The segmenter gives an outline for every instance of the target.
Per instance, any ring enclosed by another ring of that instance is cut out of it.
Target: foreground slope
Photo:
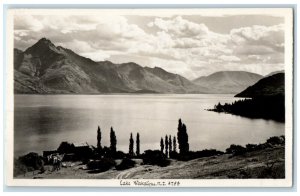
[[[142,165],[140,160],[136,160],[137,165],[133,168],[122,171],[118,171],[113,169],[100,173],[90,173],[86,170],[84,165],[79,162],[56,172],[51,172],[51,167],[47,168],[45,173],[38,175],[38,171],[34,172],[29,172],[24,175],[21,175],[16,178],[34,178],[57,179],[120,179],[124,178],[129,179],[222,179],[263,178],[284,178],[285,174],[284,150],[284,146],[275,146],[273,147],[251,152],[238,156],[233,156],[229,154],[226,154],[218,156],[200,158],[189,161],[182,161],[172,160],[170,165],[166,167],[162,167],[149,165]]]

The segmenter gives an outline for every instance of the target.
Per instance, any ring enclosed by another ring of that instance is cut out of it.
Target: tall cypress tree
[[[133,150],[134,146],[134,142],[133,137],[131,132],[129,142],[129,155],[132,156],[134,155],[134,148]]]
[[[168,137],[166,134],[165,139],[165,154],[167,158],[168,156]]]
[[[181,154],[186,154],[189,150],[188,136],[187,132],[186,125],[181,122],[181,119],[179,119],[178,128],[177,137],[179,148],[180,155]]]
[[[172,146],[172,138],[170,134],[169,136],[169,154],[170,156],[173,149]]]
[[[183,135],[182,141],[184,145],[184,153],[185,153],[189,152],[189,148],[188,137],[186,126],[184,123],[182,126],[182,137]]]
[[[136,140],[136,155],[139,156],[140,154],[140,137],[139,133],[137,133]]]
[[[110,147],[111,151],[113,154],[116,153],[116,149],[117,141],[116,137],[115,132],[113,129],[113,127],[111,127],[110,136]]]
[[[161,149],[161,153],[165,153],[163,152],[164,150],[164,142],[162,136],[161,138],[160,145]]]
[[[101,130],[99,126],[98,125],[97,134],[97,149],[100,150],[101,150],[102,146],[101,148]]]
[[[174,136],[173,139],[173,152],[177,152],[177,147],[176,140],[176,136]]]
[[[177,135],[178,145],[180,154],[184,153],[183,152],[183,148],[182,137],[182,123],[181,119],[179,119],[178,126],[178,130]]]

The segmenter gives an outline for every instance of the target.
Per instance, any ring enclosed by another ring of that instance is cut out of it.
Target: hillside
[[[264,77],[262,76],[254,73],[242,71],[220,71],[222,72],[217,72],[207,76],[200,77],[192,81],[197,85],[211,89],[211,93],[234,93],[232,94],[238,93],[245,89],[249,86],[252,85],[262,78]]]
[[[117,64],[107,61],[95,62],[88,58],[83,57],[68,49],[59,46],[55,46],[49,39],[42,38],[35,44],[27,49],[23,52],[17,49],[13,50],[15,59],[14,63],[15,73],[14,77],[15,85],[15,93],[39,93],[43,94],[48,93],[90,93],[94,94],[103,93],[139,93],[143,92],[164,93],[203,93],[207,92],[207,88],[198,86],[181,76],[176,74],[170,73],[158,67],[152,68],[144,67],[132,62],[121,64]]]
[[[136,166],[130,169],[120,171],[113,169],[100,173],[89,172],[81,162],[74,163],[66,162],[67,166],[56,172],[51,172],[51,166],[47,166],[45,173],[39,175],[39,171],[31,172],[17,176],[16,178],[27,179],[33,178],[46,179],[124,179],[122,178],[129,179],[237,179],[250,178],[254,179],[261,178],[284,178],[285,174],[285,165],[284,146],[275,146],[273,147],[247,153],[244,155],[234,156],[227,154],[216,156],[200,158],[188,161],[183,161],[171,160],[171,164],[166,167],[162,167],[150,165],[143,165],[141,160],[135,160]],[[115,162],[120,163],[120,160]]]
[[[237,97],[251,97],[249,98],[257,97],[276,96],[284,96],[285,92],[285,84],[284,73],[278,73],[264,78],[258,81],[258,82],[241,92],[234,96]]]

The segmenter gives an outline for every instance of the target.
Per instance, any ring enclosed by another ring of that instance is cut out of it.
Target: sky
[[[44,37],[51,40],[57,46],[68,48],[81,55],[96,61],[102,61],[106,60],[118,63],[135,62],[142,66],[155,67],[160,67],[170,72],[179,74],[191,80],[201,76],[205,76],[218,71],[239,70],[252,72],[265,75],[271,72],[284,69],[284,18],[270,15],[220,15],[213,13],[209,15],[179,15],[173,14],[168,16],[156,14],[152,15],[121,15],[115,13],[111,15],[73,15],[45,15],[19,14],[14,16],[14,47],[23,50],[29,47]]]

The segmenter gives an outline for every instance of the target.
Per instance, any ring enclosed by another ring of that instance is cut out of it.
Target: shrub
[[[179,153],[178,153],[175,151],[171,151],[170,154],[170,158],[174,159],[178,159],[179,157]]]
[[[116,169],[119,170],[124,170],[134,167],[135,163],[133,160],[126,158],[124,158],[121,163],[121,164],[116,166]]]
[[[157,150],[151,151],[153,150],[146,150],[142,156],[143,162],[143,164],[156,165],[163,167],[168,166],[170,164],[170,160],[167,160],[166,157],[161,151]]]
[[[19,161],[27,167],[30,167],[34,169],[35,170],[40,169],[42,169],[40,168],[44,166],[44,163],[43,158],[36,153],[32,152],[28,153],[27,155],[19,157]]]
[[[247,152],[251,152],[257,150],[258,149],[258,145],[256,144],[247,144],[246,146],[246,150]]]
[[[246,148],[243,147],[239,145],[235,145],[233,144],[231,145],[230,146],[230,147],[226,149],[226,153],[231,154],[234,156],[237,155],[241,155],[245,153],[246,153]]]
[[[114,156],[115,159],[122,159],[126,157],[126,154],[125,153],[121,151],[117,151]]]
[[[14,159],[14,171],[13,175],[16,176],[21,174],[25,174],[27,172],[36,170],[40,170],[40,172],[44,172],[44,162],[43,157],[40,156],[36,153],[33,152],[29,153],[27,155],[21,156],[17,159]]]
[[[273,136],[275,137],[270,137],[267,141],[267,143],[274,145],[284,145],[285,143],[285,137],[283,136],[277,137],[279,136]]]

